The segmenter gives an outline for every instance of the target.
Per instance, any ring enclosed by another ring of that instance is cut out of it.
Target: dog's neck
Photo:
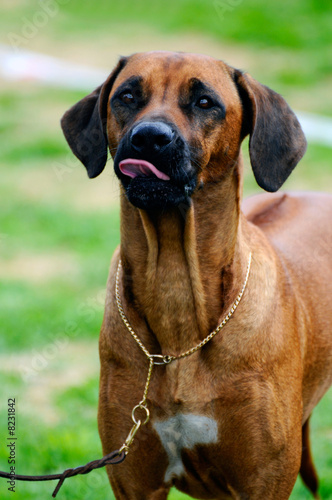
[[[196,192],[190,206],[182,206],[157,214],[139,210],[130,205],[123,192],[121,198],[121,254],[125,276],[125,303],[132,303],[138,313],[147,323],[151,333],[156,339],[163,354],[179,354],[197,343],[219,324],[221,316],[234,301],[242,286],[249,253],[242,230],[242,219],[240,215],[240,204],[241,176],[238,169],[220,183],[211,184]]]

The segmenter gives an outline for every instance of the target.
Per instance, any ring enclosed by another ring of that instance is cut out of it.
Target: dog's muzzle
[[[124,186],[128,200],[135,206],[142,209],[165,209],[187,203],[197,184],[197,175],[191,163],[189,148],[186,142],[174,126],[163,121],[142,121],[133,126],[120,141],[114,161],[115,172]]]

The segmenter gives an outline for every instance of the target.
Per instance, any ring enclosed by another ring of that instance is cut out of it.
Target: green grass
[[[0,215],[0,386],[0,470],[8,470],[6,442],[7,428],[6,404],[9,397],[17,397],[18,473],[49,473],[85,463],[102,455],[96,421],[98,393],[98,334],[103,314],[103,301],[110,257],[119,241],[119,218],[117,204],[112,201],[119,188],[111,175],[111,161],[102,176],[93,181],[88,180],[84,169],[70,154],[60,131],[59,120],[65,110],[83,96],[82,92],[48,89],[26,83],[5,85],[0,96],[1,135],[0,164],[2,175],[0,187],[1,208]],[[332,102],[323,96],[330,96],[332,7],[330,1],[292,0],[281,5],[255,0],[244,0],[232,9],[229,0],[217,3],[200,0],[170,0],[165,4],[154,0],[111,2],[105,0],[95,3],[71,0],[60,6],[59,11],[23,48],[29,49],[32,42],[43,52],[43,39],[56,46],[59,42],[80,46],[83,40],[96,46],[96,51],[103,50],[107,62],[107,46],[100,47],[97,42],[111,32],[120,37],[135,36],[147,27],[166,34],[187,33],[202,33],[226,44],[253,51],[259,78],[305,109],[308,98],[313,111],[332,114]],[[315,411],[312,422],[313,453],[321,481],[321,494],[324,500],[332,499],[332,394],[331,390]],[[289,189],[330,190],[332,174],[331,148],[310,144],[307,154],[285,185]],[[65,500],[86,499],[101,500],[112,499],[105,471],[95,471],[91,475],[67,480],[59,497]],[[21,34],[25,20],[32,21],[40,6],[40,2],[19,0],[14,2],[6,1],[0,19],[1,42],[8,43],[8,33]],[[16,497],[7,491],[5,482],[0,481],[0,498],[26,500],[48,498],[55,484],[16,483]],[[246,155],[245,194],[258,192]],[[299,500],[311,498],[299,480],[290,499]],[[171,500],[189,498],[173,490]],[[271,52],[271,65],[268,69],[265,63]],[[325,94],[319,95],[318,88],[325,88]],[[220,11],[220,4],[230,9]]]

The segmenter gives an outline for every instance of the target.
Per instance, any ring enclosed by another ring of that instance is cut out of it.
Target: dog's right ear
[[[66,139],[71,149],[75,155],[83,164],[86,167],[89,178],[93,178],[99,175],[104,169],[107,159],[107,132],[106,128],[107,118],[107,104],[109,94],[116,78],[127,62],[127,58],[121,58],[116,67],[103,84],[68,110],[61,119],[61,126]]]

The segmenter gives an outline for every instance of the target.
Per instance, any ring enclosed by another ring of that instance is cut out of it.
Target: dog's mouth
[[[196,179],[187,177],[185,182],[174,178],[162,171],[155,165],[147,160],[130,158],[127,158],[115,163],[115,170],[121,181],[125,189],[126,195],[129,201],[138,208],[148,210],[163,210],[183,204],[181,203],[190,204],[189,200],[196,186]]]
[[[143,160],[128,158],[129,159],[122,160],[119,164],[119,168],[122,173],[127,176],[132,178],[141,177],[154,177],[164,181],[168,181],[171,179],[168,175],[161,171],[151,163],[145,160]]]

